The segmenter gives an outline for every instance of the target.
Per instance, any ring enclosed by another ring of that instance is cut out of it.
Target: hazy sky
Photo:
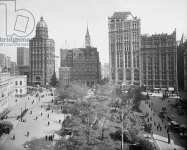
[[[177,39],[181,38],[183,32],[187,38],[187,0],[26,0],[17,0],[17,8],[25,8],[31,11],[37,22],[41,16],[43,16],[48,25],[49,37],[55,39],[55,44],[56,54],[59,55],[59,48],[65,48],[84,47],[84,35],[85,37],[87,23],[88,23],[91,39],[92,46],[97,47],[100,54],[100,59],[102,63],[108,62],[109,58],[108,51],[108,17],[112,15],[115,11],[131,11],[133,15],[139,17],[141,20],[141,30],[142,34],[147,33],[151,34],[158,33],[172,33],[176,27],[177,33]],[[0,47],[0,53],[5,53],[13,58],[13,60],[16,60],[16,48],[10,47]],[[0,10],[0,29],[2,26],[1,18],[4,12]],[[30,38],[34,36],[35,32],[34,33]],[[67,41],[67,44],[64,42]]]

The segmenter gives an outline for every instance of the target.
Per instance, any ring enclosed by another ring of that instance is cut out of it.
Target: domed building
[[[55,44],[53,39],[49,39],[48,36],[48,28],[46,23],[42,16],[36,26],[36,33],[35,37],[30,40],[29,43],[30,62],[30,74],[31,72],[30,79],[30,83],[33,85],[40,85],[44,86],[48,84],[49,84],[51,78],[55,70]]]

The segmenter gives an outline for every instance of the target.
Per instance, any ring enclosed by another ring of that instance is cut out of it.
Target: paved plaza
[[[10,104],[10,108],[11,112],[8,114],[8,118],[7,121],[10,121],[14,126],[13,130],[11,131],[9,135],[5,135],[1,137],[0,141],[0,145],[3,146],[9,150],[24,150],[23,144],[27,141],[29,141],[33,139],[44,137],[49,135],[53,135],[55,131],[60,129],[61,127],[61,123],[60,125],[59,120],[63,121],[64,119],[64,115],[62,114],[58,114],[52,110],[46,110],[45,104],[47,107],[54,97],[50,95],[50,91],[45,91],[41,93],[40,93],[38,97],[35,95],[32,96],[30,95],[23,98],[17,98],[17,102],[12,102],[12,104]],[[22,119],[26,121],[22,122],[21,121],[16,119],[19,114],[23,111],[25,107],[29,109],[28,110],[26,114]],[[13,136],[15,136],[15,140],[12,139]]]

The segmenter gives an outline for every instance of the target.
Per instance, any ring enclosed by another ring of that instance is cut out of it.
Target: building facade
[[[92,87],[93,86],[100,82],[101,74],[101,65],[99,59],[99,53],[95,47],[91,47],[90,37],[89,32],[87,27],[87,30],[85,38],[85,48],[67,49],[61,49],[60,51],[60,55],[61,63],[60,61],[61,67],[69,67],[67,68],[70,69],[70,81],[77,81],[82,84],[88,86]],[[59,74],[59,76],[66,76],[67,75]],[[62,80],[64,80],[60,77],[58,77]],[[60,69],[63,70],[62,68]]]
[[[2,112],[3,113],[7,108],[8,110],[8,104],[12,101],[14,101],[15,91],[15,85],[14,81],[12,77],[11,78],[9,73],[0,73],[0,117]]]
[[[185,77],[184,74],[185,66],[184,68],[185,61],[184,59],[185,55],[185,51],[187,48],[187,39],[184,43],[183,40],[183,35],[181,39],[181,40],[178,46],[177,47],[177,68],[178,82],[178,86],[179,90],[184,90],[184,82],[185,84],[184,77]]]
[[[115,12],[112,16],[108,18],[109,38],[109,57],[110,77],[110,81],[114,82],[115,83],[119,83],[125,85],[141,85],[140,62],[139,64],[140,60],[141,38],[140,34],[141,36],[140,19],[138,18],[133,16],[131,12]]]
[[[61,83],[62,84],[66,86],[70,84],[71,80],[70,76],[71,68],[72,67],[60,67],[59,70],[59,80]]]
[[[20,66],[29,66],[30,65],[29,56],[29,48],[23,47],[18,47],[17,50],[17,65]]]
[[[184,90],[187,91],[187,47],[185,47],[184,58]]]
[[[4,73],[0,73],[0,118],[1,118],[4,111],[10,107],[8,106],[12,106],[13,102],[14,104],[15,96],[23,96],[27,94],[27,77],[25,76],[13,76],[9,74],[11,73],[5,72]]]
[[[26,95],[27,93],[27,76],[26,75],[20,76],[22,75],[18,76],[14,76],[15,88],[15,96],[21,97]]]
[[[18,74],[21,75],[26,75],[27,77],[28,82],[27,80],[28,85],[30,82],[29,83],[30,75],[30,59],[29,48],[23,47],[18,47],[17,50],[17,62]]]
[[[141,53],[142,75],[142,81],[143,85],[150,89],[157,88],[164,88],[173,87],[177,90],[177,64],[176,60],[177,55],[176,42],[176,31],[169,35],[167,34],[157,34],[149,36],[144,34],[141,38]]]
[[[49,39],[48,36],[48,28],[46,23],[43,18],[42,16],[36,26],[36,36],[29,41],[29,46],[30,64],[30,80],[31,84],[38,84],[44,86],[50,83],[50,80],[55,70],[55,44],[53,39]]]

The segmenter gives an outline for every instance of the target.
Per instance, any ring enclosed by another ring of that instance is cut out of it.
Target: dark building
[[[177,52],[176,47],[177,49],[176,40],[176,31],[169,35],[167,34],[157,34],[149,36],[145,35],[144,34],[141,38],[141,57],[142,63],[141,61],[142,67],[142,77],[143,75],[142,81],[145,86],[152,89],[155,88],[164,88],[173,87],[177,90],[177,62],[176,64],[177,58]]]
[[[18,74],[21,75],[26,75],[27,77],[27,82],[29,85],[30,73],[30,59],[29,52],[29,48],[23,47],[18,47],[17,50],[17,62]]]
[[[184,79],[184,69],[185,71],[184,66],[184,60],[185,62],[184,57],[185,51],[187,48],[187,41],[183,42],[183,36],[178,46],[177,47],[177,68],[178,82],[178,86],[179,90],[184,90],[184,82],[185,84]]]
[[[43,86],[44,86],[50,83],[50,80],[55,70],[55,47],[54,49],[55,44],[53,39],[49,39],[48,36],[48,28],[46,23],[43,18],[42,16],[40,20],[37,24],[36,27],[36,36],[29,41],[29,46],[30,64],[30,80],[31,84],[39,84]]]
[[[67,78],[69,76],[70,79],[69,80],[72,81],[77,81],[82,82],[80,83],[91,87],[95,85],[100,81],[101,75],[101,68],[99,58],[99,54],[96,47],[91,47],[90,42],[90,38],[88,28],[87,31],[85,38],[85,48],[69,49],[61,49],[60,51],[61,63],[61,67],[59,71],[59,78],[63,80],[63,76]],[[63,73],[66,68],[67,71],[67,66],[71,75],[62,75],[65,73]],[[66,79],[67,80],[68,82],[68,79]],[[64,70],[63,68],[64,66]]]
[[[187,91],[187,40],[185,43],[184,59],[184,90]]]

